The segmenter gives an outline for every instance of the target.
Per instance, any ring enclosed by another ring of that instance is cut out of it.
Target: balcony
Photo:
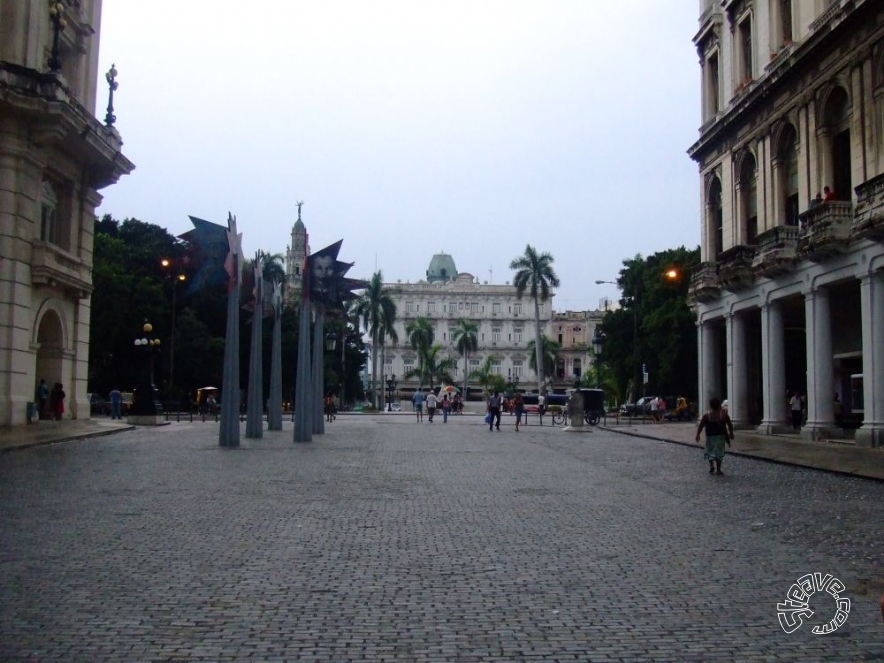
[[[756,276],[775,277],[791,271],[798,259],[797,254],[797,249],[799,230],[798,226],[777,226],[757,235],[756,241],[756,250],[752,265],[752,270]]]
[[[32,248],[31,268],[32,282],[36,284],[44,284],[66,290],[81,299],[87,297],[93,290],[90,268],[86,263],[55,245],[44,242],[35,242]]]
[[[797,246],[797,252],[799,256],[815,262],[819,262],[833,255],[844,252],[848,250],[853,220],[853,206],[851,201],[829,201],[808,210],[799,216],[802,227]]]
[[[751,286],[754,280],[752,269],[755,253],[755,246],[737,245],[721,253],[717,258],[719,283],[722,288],[732,292],[738,292]]]
[[[884,173],[865,182],[856,188],[858,197],[857,201],[856,212],[852,233],[855,238],[866,238],[876,241],[884,241]]]
[[[715,300],[720,296],[721,292],[717,270],[717,266],[715,263],[703,262],[692,272],[689,287],[689,297],[696,301],[705,303]]]

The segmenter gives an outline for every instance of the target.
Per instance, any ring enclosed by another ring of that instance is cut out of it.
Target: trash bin
[[[27,402],[27,424],[36,423],[38,420],[37,414],[37,410],[35,402]]]

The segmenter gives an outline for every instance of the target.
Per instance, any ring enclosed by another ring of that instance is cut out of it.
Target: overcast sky
[[[498,284],[513,280],[508,265],[529,244],[552,254],[562,284],[555,298],[556,310],[595,309],[603,296],[618,297],[615,286],[595,285],[595,279],[615,280],[624,259],[699,242],[698,170],[686,154],[699,128],[699,66],[691,38],[698,27],[696,1],[629,0],[315,1],[112,0],[104,2],[101,30],[101,73],[116,63],[119,85],[113,104],[126,153],[137,169],[106,191],[99,213],[157,223],[176,235],[191,229],[188,214],[225,224],[228,210],[237,216],[247,258],[259,249],[284,254],[300,200],[313,251],[344,238],[340,259],[357,263],[349,275],[366,278],[379,268],[387,281],[422,279],[434,252],[452,254],[458,270]],[[96,115],[103,118],[107,92],[102,79]]]

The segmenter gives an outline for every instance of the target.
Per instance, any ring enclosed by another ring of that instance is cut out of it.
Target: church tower
[[[298,202],[298,217],[292,229],[291,236],[291,244],[287,247],[286,258],[286,284],[284,300],[286,306],[293,306],[301,292],[302,272],[306,258],[310,252],[307,237],[306,227],[301,218],[301,208],[304,203]]]

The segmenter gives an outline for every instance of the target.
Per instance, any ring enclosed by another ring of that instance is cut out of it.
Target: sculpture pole
[[[311,370],[310,361],[310,300],[308,294],[308,274],[305,266],[303,273],[305,277],[302,283],[302,295],[300,309],[298,348],[294,404],[294,442],[307,442],[312,441],[313,424],[312,419],[313,408],[312,403],[313,394],[310,377]]]
[[[313,389],[313,434],[324,434],[324,364],[323,360],[324,350],[324,332],[323,309],[322,304],[316,304],[314,313],[315,317],[313,339],[313,365],[312,369]]]
[[[263,328],[263,261],[260,253],[256,255],[254,273],[255,283],[253,292],[255,303],[252,321],[252,334],[250,348],[250,358],[247,404],[246,438],[263,438],[263,373],[262,358]]]
[[[224,265],[229,277],[228,286],[228,305],[224,357],[221,414],[219,433],[219,446],[233,448],[239,447],[240,441],[239,410],[239,324],[241,269],[241,234],[237,234],[236,219],[229,213],[227,233],[229,252]]]
[[[272,343],[271,369],[268,414],[268,430],[278,431],[282,430],[282,397],[281,374],[281,312],[282,304],[281,283],[274,282],[271,303],[273,309],[274,321]]]

